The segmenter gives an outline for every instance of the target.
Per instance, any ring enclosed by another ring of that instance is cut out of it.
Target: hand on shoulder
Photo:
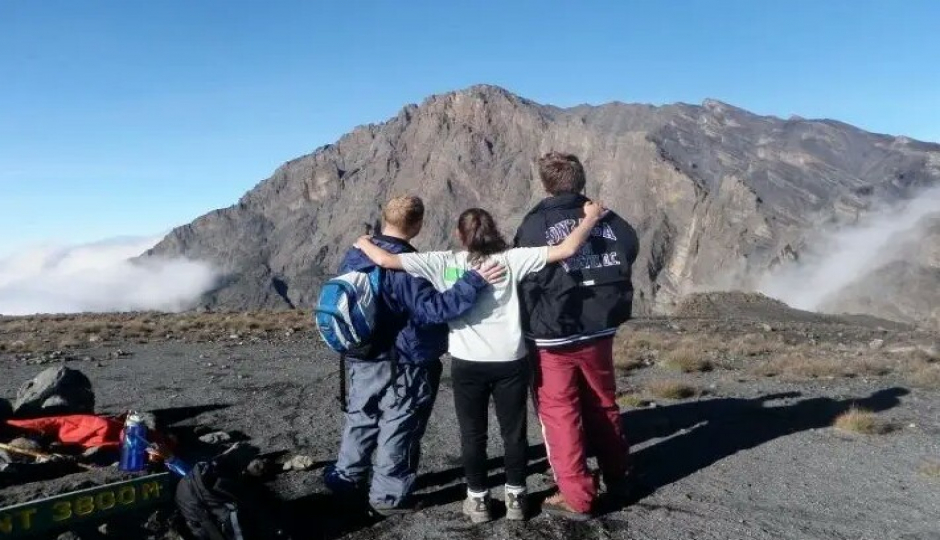
[[[585,218],[591,220],[596,221],[603,217],[606,214],[607,210],[601,201],[587,200],[584,205],[583,210],[585,214]]]
[[[354,244],[354,247],[361,249],[367,243],[372,245],[372,241],[373,235],[363,235],[358,238]]]
[[[505,277],[506,271],[505,267],[494,261],[489,261],[479,265],[475,266],[473,270],[480,274],[488,283],[495,284],[501,281]]]

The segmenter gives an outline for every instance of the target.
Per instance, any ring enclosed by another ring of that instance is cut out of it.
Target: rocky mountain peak
[[[544,195],[534,169],[534,158],[551,149],[579,154],[589,174],[588,195],[597,196],[634,223],[641,233],[642,249],[636,272],[639,311],[670,311],[685,293],[703,288],[746,287],[779,261],[794,259],[808,233],[824,223],[867,212],[873,200],[897,200],[940,180],[940,152],[935,144],[891,144],[894,140],[833,121],[788,121],[761,116],[710,98],[700,106],[675,104],[657,107],[622,103],[564,108],[535,103],[497,86],[483,84],[430,97],[382,123],[357,127],[334,143],[285,163],[232,207],[210,213],[174,231],[145,256],[184,256],[210,261],[223,270],[227,278],[203,302],[230,308],[311,306],[323,277],[332,273],[350,243],[378,220],[382,202],[394,194],[421,194],[428,208],[427,225],[415,244],[424,249],[450,247],[454,219],[465,207],[480,206],[490,209],[510,238],[524,213]]]

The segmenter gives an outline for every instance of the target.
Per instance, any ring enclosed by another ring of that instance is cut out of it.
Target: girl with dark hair
[[[507,519],[525,520],[527,401],[529,370],[520,317],[520,307],[517,285],[527,274],[541,270],[545,265],[573,257],[588,238],[605,211],[601,204],[589,201],[584,206],[585,217],[563,241],[553,246],[509,249],[492,216],[486,210],[474,208],[464,211],[458,219],[456,235],[464,250],[416,253],[392,254],[374,245],[366,235],[355,244],[374,262],[383,268],[404,270],[413,275],[427,279],[439,290],[446,290],[466,272],[472,269],[497,264],[506,269],[506,277],[478,296],[477,302],[467,314],[450,322],[449,351],[452,357],[452,381],[462,447],[462,455],[468,489],[463,511],[475,524],[492,520],[486,467],[487,425],[489,402],[492,396],[503,440],[506,479],[505,496]]]

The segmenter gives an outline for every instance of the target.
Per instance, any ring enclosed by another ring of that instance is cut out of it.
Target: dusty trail
[[[377,539],[381,538],[658,539],[939,539],[940,481],[919,472],[924,463],[940,457],[940,392],[912,387],[900,376],[819,378],[809,382],[754,376],[745,371],[720,365],[710,372],[666,375],[693,383],[708,393],[686,400],[655,399],[656,407],[624,408],[624,421],[631,438],[641,485],[635,503],[588,523],[570,523],[540,514],[525,525],[500,521],[473,527],[460,516],[459,502],[463,494],[456,423],[447,373],[424,445],[423,475],[419,481],[424,510],[374,524],[350,523],[324,489],[319,475],[323,466],[335,457],[342,417],[336,401],[336,362],[312,339],[297,337],[285,341],[238,344],[231,340],[201,344],[175,342],[123,345],[133,356],[108,359],[112,346],[86,350],[93,360],[67,362],[93,379],[101,411],[117,412],[132,407],[155,410],[181,427],[202,425],[244,436],[267,452],[305,453],[318,461],[314,471],[281,473],[272,485],[303,538]],[[853,405],[868,407],[898,428],[890,434],[873,436],[846,434],[829,427],[836,416]],[[0,505],[105,477],[107,473],[82,473],[57,481],[8,488],[0,492]],[[0,396],[12,397],[18,385],[45,367],[8,354],[3,357]],[[552,487],[535,419],[530,423],[531,461],[530,489],[544,495]],[[665,376],[660,366],[622,372],[622,387],[628,389]],[[494,419],[491,423],[491,456],[501,456]],[[867,344],[869,328],[840,329]],[[630,331],[646,328],[663,329],[671,322],[637,323]],[[492,459],[493,486],[501,482],[499,459]]]

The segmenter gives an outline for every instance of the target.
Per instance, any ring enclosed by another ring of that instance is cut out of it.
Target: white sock
[[[489,491],[487,490],[479,492],[476,492],[468,488],[467,493],[469,498],[484,498],[488,496],[489,495]]]
[[[510,493],[516,495],[522,495],[526,494],[527,490],[526,486],[514,486],[506,484],[504,489],[506,493]]]

